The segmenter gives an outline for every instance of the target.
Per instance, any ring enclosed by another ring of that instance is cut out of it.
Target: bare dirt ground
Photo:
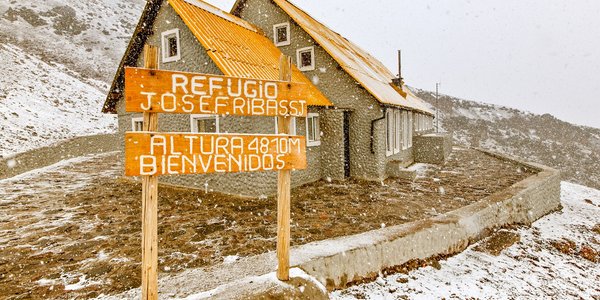
[[[121,171],[114,152],[74,159],[47,168],[0,181],[0,299],[88,298],[103,294],[113,294],[140,286],[141,189],[139,184],[118,178]],[[352,180],[345,182],[317,182],[292,191],[292,246],[345,235],[349,235],[430,217],[467,205],[532,175],[532,171],[512,163],[501,161],[476,151],[457,149],[445,166],[415,165],[419,175],[415,182],[393,179],[381,183]],[[161,187],[159,191],[159,264],[162,273],[175,273],[185,269],[211,265],[240,256],[248,256],[275,250],[276,201],[272,198],[264,199],[240,198],[202,191]]]

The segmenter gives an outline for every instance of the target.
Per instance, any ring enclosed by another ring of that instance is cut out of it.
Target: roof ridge
[[[320,45],[344,70],[381,103],[389,105],[399,106],[432,114],[430,110],[425,107],[420,99],[402,91],[400,87],[396,88],[393,84],[394,74],[380,61],[370,53],[339,33],[333,30],[323,23],[319,21],[291,1],[287,0],[271,0],[278,6],[308,34],[312,37],[316,44]]]
[[[201,0],[182,0],[189,4],[193,5],[210,13],[219,17],[242,27],[251,31],[258,33],[262,31],[256,26],[238,17],[220,9],[219,8]]]

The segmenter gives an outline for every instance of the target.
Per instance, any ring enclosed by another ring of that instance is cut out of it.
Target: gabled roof
[[[206,3],[200,0],[169,0],[168,2],[205,49],[207,53],[224,75],[229,76],[270,80],[279,80],[279,60],[282,53],[270,40],[263,35],[259,28],[239,18]],[[115,112],[115,106],[122,91],[124,66],[134,66],[141,52],[162,1],[149,1],[119,68],[103,109],[103,112]],[[292,81],[307,84],[311,96],[307,101],[309,105],[327,106],[332,104],[297,67],[293,65],[292,74]]]
[[[321,23],[293,4],[286,0],[271,0],[277,5],[286,13],[326,51],[334,58],[341,67],[368,91],[381,103],[385,105],[399,106],[415,110],[429,114],[434,114],[424,101],[420,99],[410,92],[408,88],[404,87],[401,89],[391,82],[396,77],[378,60],[367,52]],[[245,0],[238,0],[232,9],[232,14],[239,14],[245,4]]]

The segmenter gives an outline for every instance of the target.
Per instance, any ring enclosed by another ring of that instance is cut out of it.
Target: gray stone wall
[[[343,127],[344,117],[344,110],[332,109],[324,109],[321,116],[321,129],[323,133],[321,148],[322,148],[322,175],[324,179],[343,180],[345,176],[345,172],[344,168],[345,164],[344,145],[344,131]]]
[[[444,133],[430,133],[417,136],[414,137],[414,153],[415,161],[422,163],[441,164],[448,158],[452,150],[452,134]]]
[[[301,48],[315,46],[315,70],[303,72],[335,106],[335,108],[351,111],[350,122],[351,176],[371,180],[379,180],[385,178],[385,167],[388,160],[402,160],[411,157],[411,152],[398,154],[391,157],[385,157],[385,121],[381,120],[375,123],[374,146],[375,154],[371,153],[371,121],[379,118],[383,115],[383,110],[378,101],[341,68],[341,66],[280,8],[270,0],[248,0],[245,7],[240,11],[240,17],[260,27],[271,40],[273,39],[273,25],[281,23],[290,22],[291,45],[279,47],[282,52],[296,60],[296,50]],[[343,146],[342,141],[324,142],[329,138],[339,138],[341,134],[329,134],[324,137],[322,146]],[[339,115],[323,113],[322,123],[329,124],[340,121]],[[339,160],[339,151],[329,151],[325,154],[334,155],[325,157],[327,161],[334,161]],[[334,174],[339,167],[339,161],[323,174]],[[325,120],[330,117],[335,119]]]
[[[175,11],[168,3],[164,1],[153,27],[153,33],[148,39],[147,44],[161,47],[161,33],[168,30],[179,28],[180,35],[181,60],[174,62],[163,63],[160,57],[159,69],[179,71],[223,75],[217,66],[207,54],[205,50]],[[270,195],[276,193],[277,172],[257,172],[255,173],[223,174],[189,175],[179,176],[160,176],[160,182],[181,186],[186,186],[199,188],[238,195],[253,196]],[[275,117],[250,117],[224,116],[219,118],[220,132],[225,133],[242,133],[275,134]],[[308,169],[292,171],[292,186],[297,186],[321,179],[321,156],[320,147],[307,147],[307,154]],[[191,132],[191,122],[190,115],[178,114],[159,114],[159,131],[166,132]],[[124,132],[132,130],[131,119],[142,115],[125,112],[123,98],[121,98],[117,105],[119,125],[120,149],[124,149]],[[306,135],[306,126],[305,119],[297,118],[297,135]],[[143,66],[143,59],[141,56],[137,63],[138,68]],[[309,112],[319,112],[318,108],[310,107]]]

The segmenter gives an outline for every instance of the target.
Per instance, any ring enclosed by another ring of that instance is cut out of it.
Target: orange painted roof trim
[[[394,75],[379,61],[370,54],[337,33],[327,27],[293,4],[286,0],[271,0],[285,12],[327,52],[332,57],[337,61],[344,70],[358,82],[381,103],[385,105],[397,106],[410,109],[430,115],[434,113],[425,102],[410,92],[407,87],[403,87],[401,94],[396,87],[391,86]],[[234,6],[232,12],[238,11],[244,3],[238,0]]]
[[[282,53],[267,37],[263,35],[257,27],[239,18],[206,3],[200,0],[169,0],[168,2],[207,51],[207,53],[223,73],[228,76],[273,80],[279,80],[279,60]],[[304,74],[293,64],[292,75],[292,82],[306,83],[309,88],[310,99],[306,99],[309,105],[318,106],[329,106],[333,105]]]

